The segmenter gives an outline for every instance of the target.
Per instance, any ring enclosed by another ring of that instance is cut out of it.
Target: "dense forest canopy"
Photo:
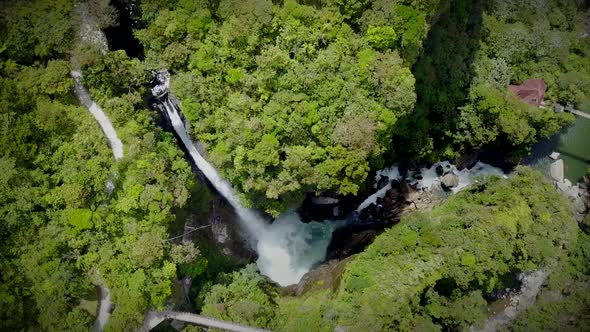
[[[514,271],[529,271],[561,262],[570,250],[575,253],[578,227],[571,219],[570,204],[536,173],[528,169],[520,169],[514,177],[508,180],[492,179],[456,195],[429,213],[411,215],[377,238],[374,243],[348,263],[339,285],[331,291],[320,284],[316,285],[316,290],[299,297],[279,297],[265,290],[264,282],[247,268],[230,276],[214,287],[206,300],[203,312],[212,316],[282,331],[332,331],[338,326],[356,331],[377,331],[392,330],[415,331],[461,330],[483,323],[486,317],[486,300],[496,290],[504,289]],[[584,267],[578,272],[587,271],[588,262],[576,262]],[[579,311],[589,305],[580,303]],[[555,275],[570,273],[556,270]],[[587,289],[582,297],[589,296]]]
[[[397,118],[412,111],[415,104],[414,79],[400,49],[414,54],[427,28],[424,14],[415,6],[395,5],[387,10],[407,12],[406,23],[418,32],[398,29],[406,24],[398,19],[397,25],[372,25],[372,19],[366,17],[362,34],[349,24],[352,17],[360,15],[364,3],[327,3],[316,7],[287,0],[282,6],[273,5],[270,1],[221,1],[216,9],[185,1],[153,13],[144,10],[144,17],[152,17],[147,28],[136,33],[146,48],[146,63],[176,71],[172,89],[181,99],[183,112],[194,125],[194,133],[199,140],[207,144],[210,158],[229,180],[245,194],[243,198],[255,207],[264,206],[267,211],[275,214],[300,201],[307,191],[336,190],[343,194],[356,194],[372,165],[382,165],[382,156],[391,142],[391,133]]]
[[[548,90],[545,99],[549,102],[572,102],[578,105],[589,102],[588,85],[590,74],[589,39],[584,37],[588,28],[588,11],[582,1],[451,1],[450,10],[441,17],[431,29],[431,34],[426,45],[424,54],[414,68],[419,98],[416,114],[403,127],[408,126],[408,130],[400,131],[404,135],[409,135],[411,149],[402,153],[449,158],[464,149],[487,147],[509,151],[514,149],[523,151],[532,143],[555,132],[558,128],[572,119],[547,112],[541,112],[508,96],[506,88],[509,83],[519,83],[530,78],[542,78],[547,82]],[[422,131],[412,132],[416,127],[414,122],[420,122]]]
[[[431,212],[409,216],[379,237],[367,250],[351,259],[335,289],[318,289],[301,297],[282,296],[253,266],[216,278],[197,245],[171,243],[171,226],[185,211],[207,209],[204,186],[197,182],[173,134],[160,128],[157,114],[147,106],[152,70],[166,69],[172,73],[172,90],[191,125],[193,137],[204,144],[208,158],[240,193],[243,203],[275,215],[300,204],[307,193],[354,195],[362,190],[369,172],[395,162],[429,162],[456,157],[469,150],[492,149],[519,156],[542,137],[550,136],[572,121],[572,115],[551,111],[552,102],[590,103],[590,14],[587,1],[575,0],[415,0],[231,0],[187,1],[133,0],[120,2],[134,7],[135,35],[145,52],[141,60],[119,50],[102,51],[80,33],[90,23],[101,29],[116,24],[117,12],[108,0],[0,0],[0,330],[88,331],[96,313],[85,306],[98,285],[107,285],[117,306],[106,328],[115,332],[139,327],[148,308],[162,309],[170,297],[175,279],[190,275],[201,288],[198,302],[204,314],[246,324],[280,330],[318,330],[346,326],[361,330],[402,329],[459,329],[483,322],[489,293],[503,286],[508,274],[552,266],[547,289],[573,295],[556,302],[547,294],[509,329],[588,327],[590,236],[577,230],[568,202],[537,174],[522,168],[511,180],[492,179],[454,197]],[[124,145],[124,158],[116,162],[95,120],[74,97],[71,71],[80,69],[91,96],[106,111]],[[546,109],[538,109],[515,98],[505,87],[529,78],[542,78],[547,82]],[[116,190],[106,190],[110,181]]]
[[[300,203],[305,193],[333,191],[344,195],[358,192],[371,169],[399,160],[430,161],[455,157],[466,150],[486,148],[523,152],[533,143],[554,133],[574,118],[533,107],[508,94],[507,85],[533,77],[544,78],[549,86],[547,101],[585,102],[590,80],[589,38],[580,38],[586,27],[587,14],[581,2],[441,1],[327,1],[307,2],[285,1],[279,5],[270,1],[247,1],[194,2],[188,1],[168,2],[164,5],[157,1],[142,2],[142,16],[148,26],[135,33],[146,49],[146,65],[155,68],[167,68],[174,72],[172,91],[182,99],[181,107],[192,124],[194,136],[206,145],[210,159],[241,192],[246,203],[276,215],[287,208]]]
[[[122,52],[112,52],[103,57],[87,46],[75,45],[77,32],[73,1],[2,2],[2,47],[0,70],[1,137],[0,224],[1,277],[0,300],[2,330],[19,330],[30,326],[50,331],[88,330],[92,325],[92,314],[80,307],[80,299],[92,298],[95,284],[107,284],[118,307],[111,324],[114,331],[142,323],[144,309],[161,306],[170,294],[177,263],[183,263],[183,256],[171,252],[188,253],[194,257],[197,252],[188,248],[180,251],[165,240],[176,208],[184,206],[194,185],[191,169],[170,134],[154,125],[152,113],[143,106],[142,87],[135,82],[148,76]],[[94,87],[92,93],[111,117],[125,146],[125,158],[116,164],[96,122],[72,95],[73,80],[69,73],[73,66],[68,56],[87,67],[87,80]],[[106,189],[110,178],[118,189],[111,196]]]

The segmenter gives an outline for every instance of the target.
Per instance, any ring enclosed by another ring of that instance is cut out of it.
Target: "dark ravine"
[[[118,15],[116,21],[116,25],[104,29],[104,32],[107,38],[110,50],[124,50],[130,58],[144,59],[143,47],[133,34],[133,29],[141,28],[140,23],[134,20],[132,16],[138,16],[138,12],[139,8],[135,5],[133,1],[123,0],[111,0],[111,4],[116,10]]]

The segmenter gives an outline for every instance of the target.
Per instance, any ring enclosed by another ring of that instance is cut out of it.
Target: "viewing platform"
[[[577,110],[573,109],[569,111],[567,111],[578,116],[583,117],[590,120],[590,114]]]
[[[555,112],[559,113],[560,112],[564,112],[564,111],[590,120],[590,114],[588,113],[583,112],[579,110],[574,109],[574,107],[570,104],[569,103],[565,106],[562,105],[558,103],[556,104],[555,105]]]

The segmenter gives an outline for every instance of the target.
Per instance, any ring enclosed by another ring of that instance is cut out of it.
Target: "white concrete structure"
[[[211,318],[187,312],[165,311],[162,312],[150,311],[146,313],[144,320],[144,324],[141,330],[143,332],[149,331],[166,319],[172,319],[195,324],[204,327],[220,329],[229,331],[244,332],[264,332],[269,330],[259,329],[221,320]]]
[[[551,163],[550,168],[550,174],[553,179],[558,182],[563,182],[564,180],[564,163],[562,159],[559,159]]]

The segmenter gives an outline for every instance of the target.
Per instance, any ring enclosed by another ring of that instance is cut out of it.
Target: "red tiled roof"
[[[516,94],[520,99],[532,105],[539,107],[544,97],[545,91],[546,93],[547,86],[543,79],[529,79],[524,81],[522,85],[509,85],[509,90]]]

